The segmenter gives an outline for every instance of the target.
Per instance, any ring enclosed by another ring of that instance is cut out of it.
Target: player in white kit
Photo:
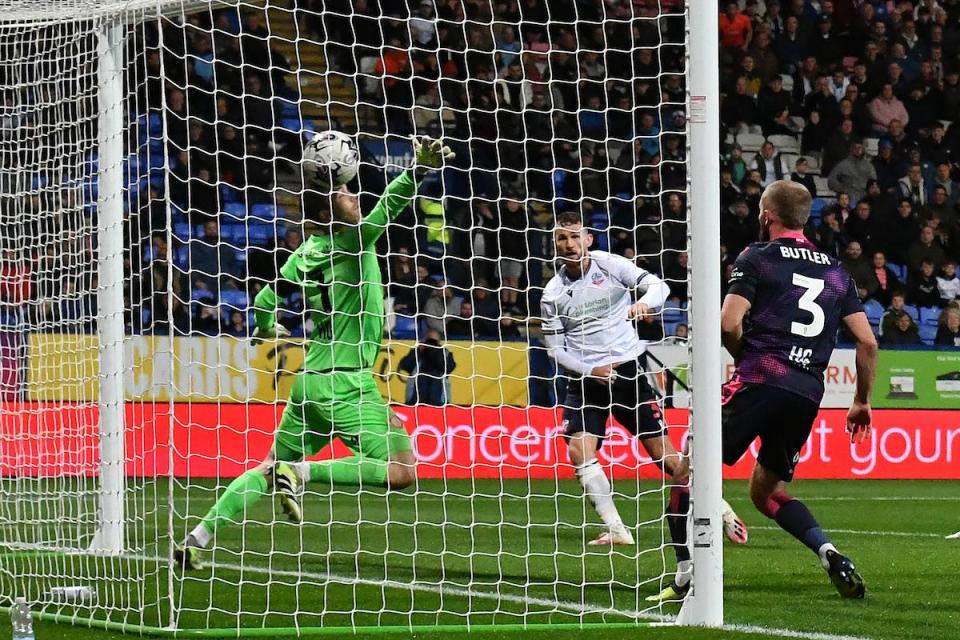
[[[670,293],[668,285],[656,275],[636,266],[625,258],[600,251],[588,251],[593,238],[576,213],[560,213],[554,233],[556,255],[562,264],[545,289],[542,301],[542,330],[550,355],[571,375],[564,410],[564,423],[570,458],[586,495],[607,527],[590,545],[634,545],[633,536],[622,521],[612,497],[612,487],[596,456],[606,434],[606,424],[610,415],[640,440],[645,450],[671,478],[671,497],[666,516],[679,566],[678,580],[688,579],[690,557],[686,542],[686,515],[689,508],[688,460],[677,452],[666,433],[657,399],[638,360],[646,352],[646,343],[638,338],[634,320],[655,312],[664,304]],[[746,541],[746,529],[732,511],[724,518],[742,528],[742,540]]]

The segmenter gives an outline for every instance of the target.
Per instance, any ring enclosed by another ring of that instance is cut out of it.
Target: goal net
[[[576,211],[593,234],[593,250],[615,254],[664,279],[672,295],[635,328],[648,347],[640,375],[656,392],[656,407],[679,450],[688,451],[690,417],[715,422],[708,394],[718,396],[716,273],[710,240],[720,219],[710,197],[690,224],[691,193],[718,191],[711,178],[698,183],[691,166],[716,174],[715,92],[688,52],[693,23],[715,39],[715,18],[690,15],[682,2],[380,2],[376,0],[72,3],[60,14],[35,2],[5,0],[0,25],[0,606],[25,594],[46,619],[140,632],[275,630],[277,634],[378,627],[633,624],[674,620],[680,607],[645,601],[673,581],[677,548],[664,512],[675,484],[628,431],[612,421],[598,458],[632,545],[589,545],[605,528],[574,474],[563,435],[570,377],[550,358],[541,333],[543,288],[555,273],[554,216]],[[683,622],[719,623],[719,471],[708,432],[695,429],[690,549],[694,580]],[[349,134],[360,150],[360,172],[347,186],[363,215],[386,210],[392,221],[358,230],[329,219],[347,206],[304,176],[300,162],[305,141],[325,129]],[[414,136],[442,137],[457,159],[410,184]],[[273,451],[285,460],[316,462],[286,469],[260,465]],[[262,320],[271,314],[291,335],[274,337]],[[706,354],[690,366],[690,339]],[[350,322],[363,325],[358,337],[343,337]],[[291,503],[303,512],[303,523],[290,522]],[[376,208],[385,188],[402,192]]]

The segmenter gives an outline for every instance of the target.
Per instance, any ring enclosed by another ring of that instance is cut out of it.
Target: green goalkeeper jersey
[[[381,345],[384,323],[384,292],[375,244],[390,221],[394,219],[406,208],[416,192],[416,185],[410,171],[405,171],[388,185],[374,209],[355,227],[344,228],[333,235],[312,235],[293,253],[280,270],[280,277],[303,287],[305,308],[312,314],[314,328],[310,336],[304,369],[311,372],[351,371],[372,369]],[[277,306],[280,300],[269,285],[257,295],[255,318],[257,326],[263,333],[273,328]]]

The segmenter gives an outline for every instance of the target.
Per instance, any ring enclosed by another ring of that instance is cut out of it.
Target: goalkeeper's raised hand
[[[441,168],[445,162],[449,162],[455,158],[455,154],[449,147],[444,145],[441,139],[433,139],[427,136],[413,137],[412,141],[414,152],[414,170],[417,178],[422,178],[428,171]]]
[[[275,322],[272,327],[268,329],[262,329],[260,326],[256,327],[251,337],[251,342],[255,345],[259,344],[267,340],[273,340],[287,338],[291,335],[289,330],[281,324]]]

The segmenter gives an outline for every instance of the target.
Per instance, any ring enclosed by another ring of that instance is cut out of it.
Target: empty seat
[[[791,153],[798,154],[800,150],[800,146],[798,141],[795,137],[788,135],[772,135],[767,138],[767,141],[771,142],[777,149],[780,153]]]
[[[272,204],[255,204],[251,210],[251,216],[258,219],[270,221],[282,216],[283,209]]]
[[[739,144],[744,152],[758,152],[765,140],[762,135],[750,133],[742,133],[737,135],[736,140],[737,144]]]
[[[922,307],[919,309],[920,325],[936,326],[938,322],[941,311],[939,307]]]
[[[223,207],[223,212],[228,215],[240,219],[246,218],[247,212],[246,205],[240,202],[226,202]]]
[[[926,345],[933,345],[938,329],[936,325],[919,325],[919,335],[922,342]]]
[[[829,187],[827,178],[820,176],[813,176],[814,181],[816,188],[816,193],[818,197],[826,197],[831,198],[836,197],[834,193]]]
[[[878,326],[884,313],[884,308],[880,303],[875,300],[869,299],[864,304],[864,311],[871,325]]]
[[[223,289],[220,293],[220,297],[221,303],[239,309],[245,309],[248,305],[248,299],[246,291],[229,289]]]

